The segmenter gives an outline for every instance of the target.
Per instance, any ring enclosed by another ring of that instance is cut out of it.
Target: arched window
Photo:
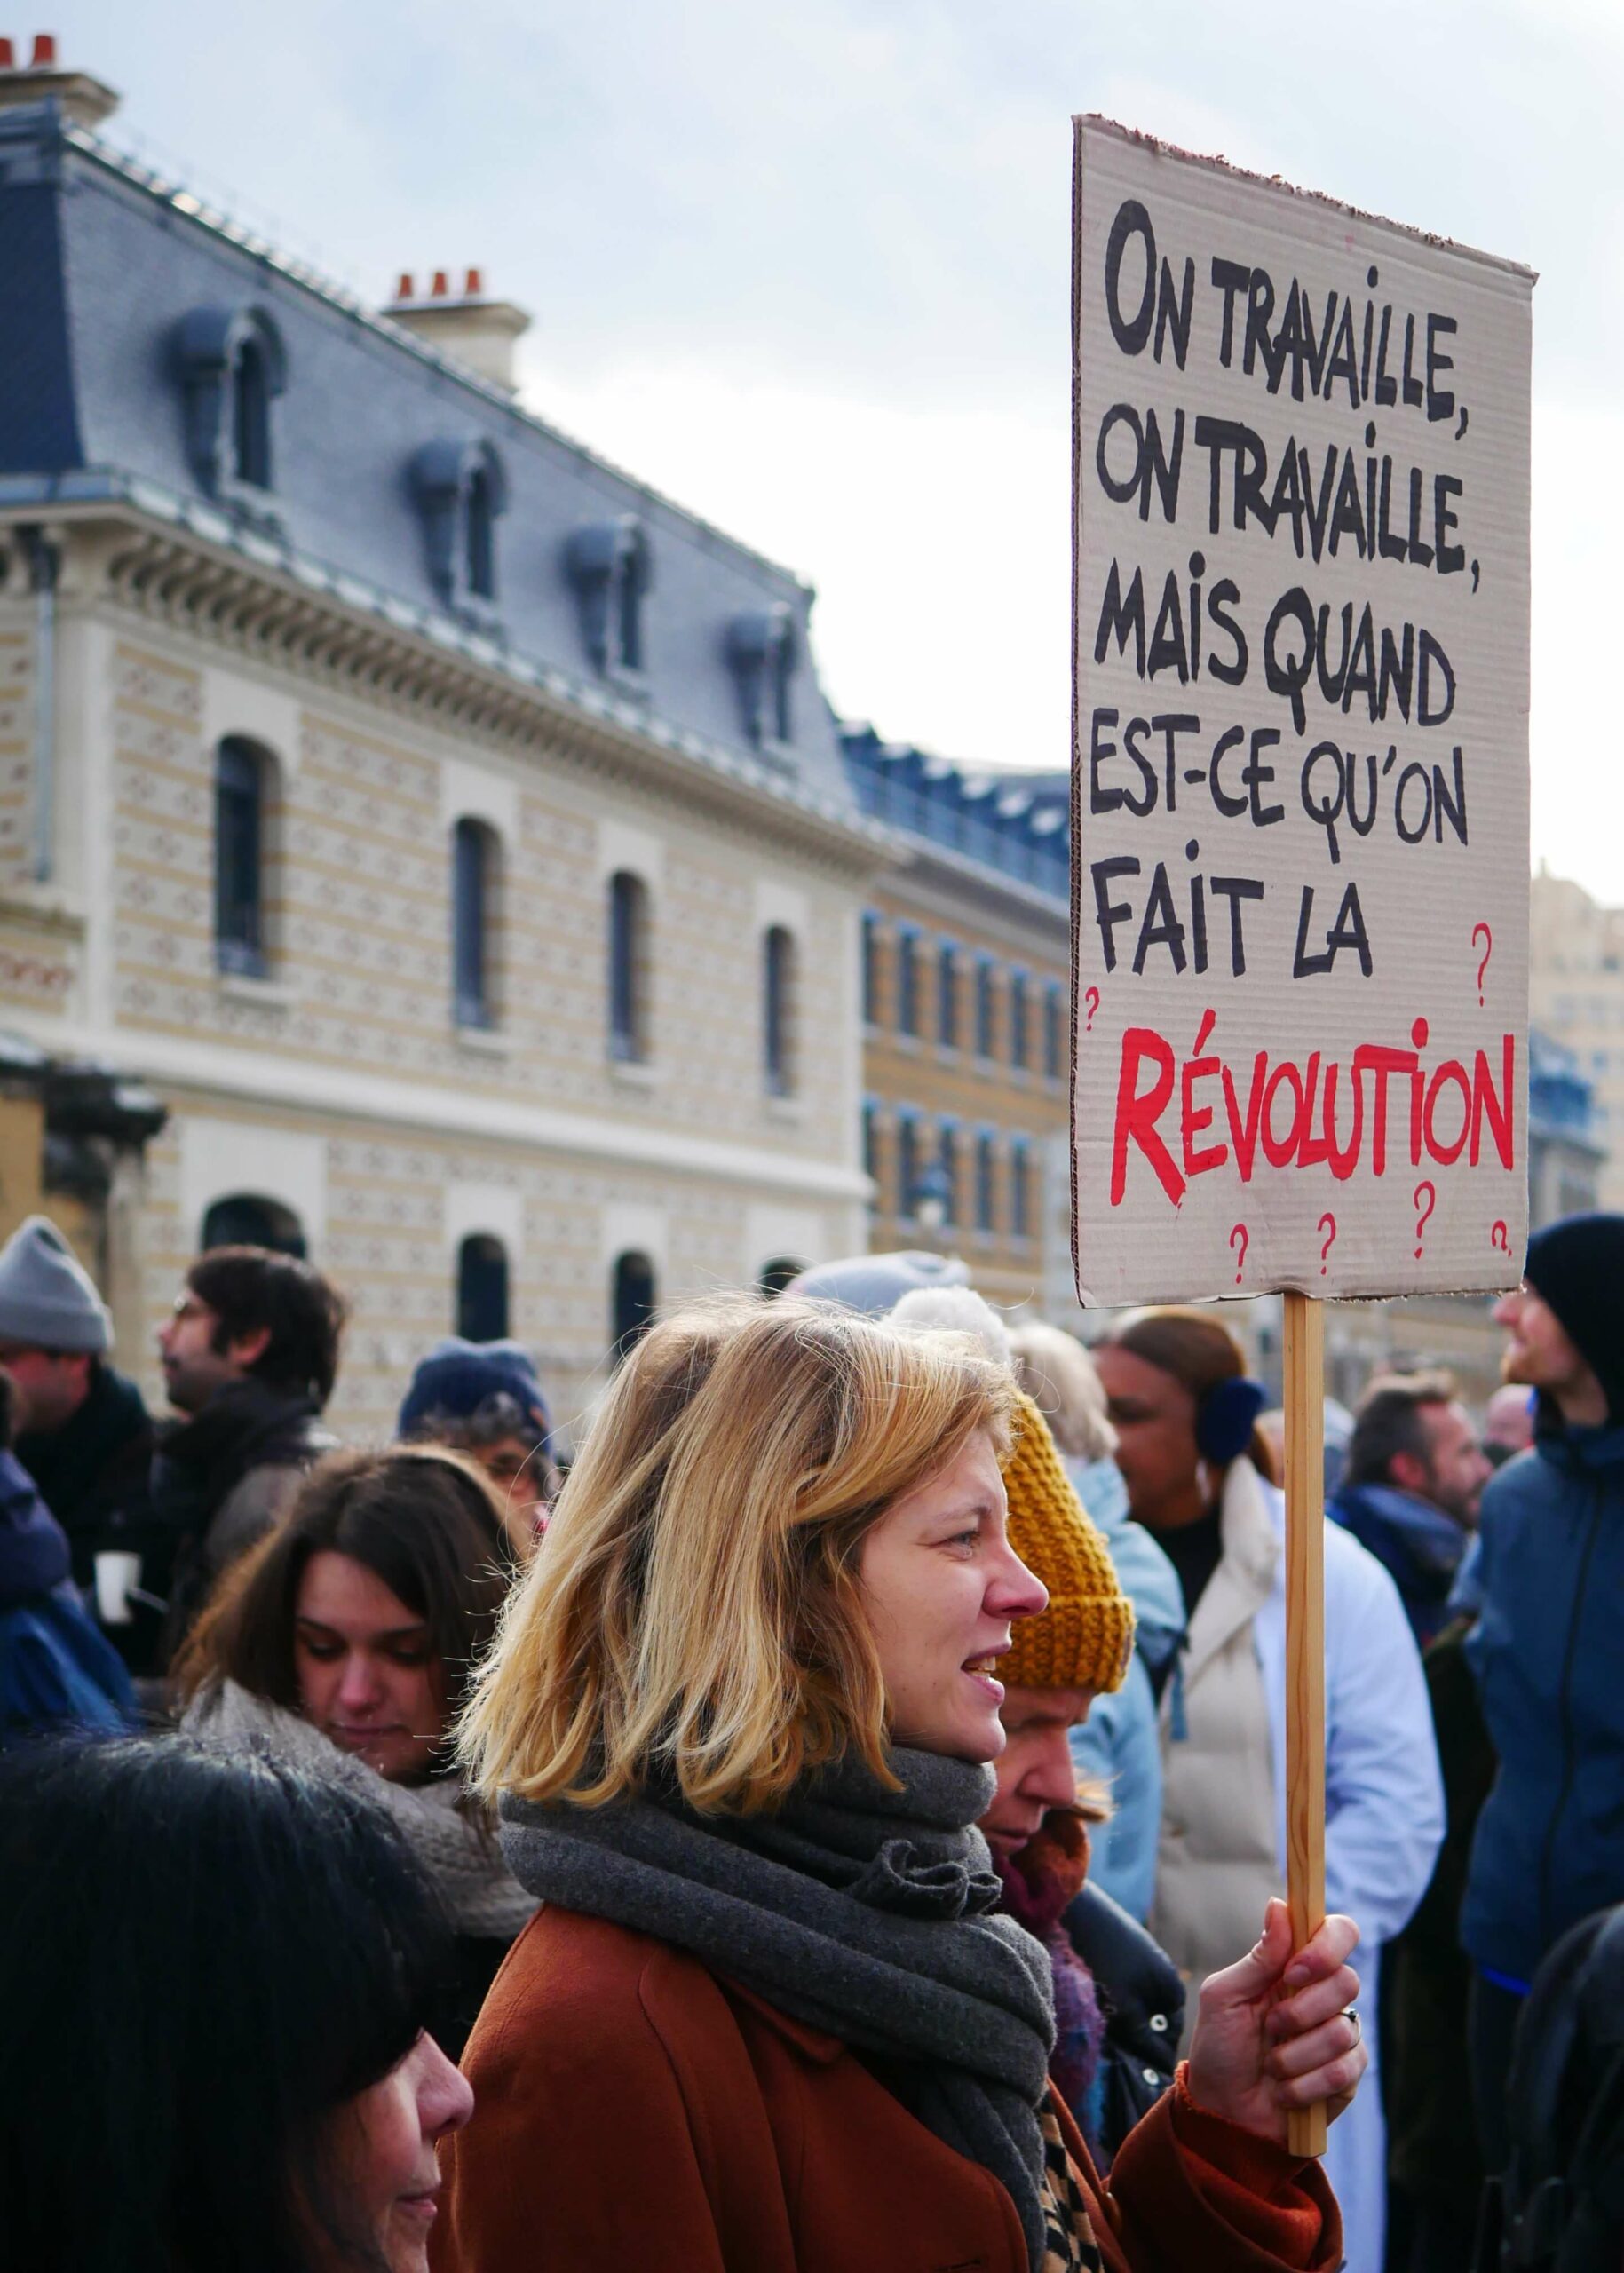
[[[619,870],[610,879],[608,900],[608,992],[610,1057],[622,1062],[642,1063],[648,1056],[647,978],[648,954],[648,892],[642,880],[630,871]]]
[[[260,339],[249,336],[239,346],[232,376],[231,398],[232,459],[234,479],[261,489],[272,488],[270,407],[271,394],[265,352]]]
[[[938,1160],[940,1174],[940,1193],[943,1208],[943,1223],[947,1225],[957,1224],[959,1215],[958,1152],[955,1132],[950,1123],[941,1126],[939,1137]]]
[[[795,947],[791,932],[783,925],[772,925],[764,933],[763,957],[764,989],[764,1071],[766,1089],[771,1096],[790,1096],[794,1088],[794,1008]]]
[[[493,911],[496,843],[489,828],[466,816],[457,821],[453,835],[453,1002],[455,1020],[460,1026],[488,1030],[495,1023],[493,977]]]
[[[994,1139],[988,1132],[982,1132],[977,1137],[975,1177],[976,1182],[975,1216],[977,1231],[991,1233],[995,1228],[995,1175]]]
[[[978,962],[976,972],[975,1018],[975,1053],[981,1059],[990,1059],[994,1054],[995,1026],[995,967],[992,961],[983,958]]]
[[[644,1253],[630,1250],[616,1257],[612,1274],[612,1337],[615,1361],[626,1357],[653,1322],[657,1301],[654,1269],[651,1259]]]
[[[1010,1231],[1015,1239],[1026,1239],[1032,1235],[1034,1209],[1032,1160],[1029,1143],[1024,1138],[1012,1141],[1010,1152]]]
[[[263,978],[268,969],[265,883],[266,780],[269,768],[265,754],[239,736],[223,739],[217,753],[215,808],[216,905],[215,923],[217,965],[222,972]]]
[[[462,1239],[457,1258],[456,1333],[465,1340],[482,1343],[506,1338],[509,1332],[510,1305],[510,1276],[507,1252],[501,1240],[487,1234],[472,1234]]]
[[[1011,973],[1010,980],[1010,1055],[1011,1066],[1025,1070],[1028,1057],[1028,991],[1026,973],[1017,970]]]
[[[759,1289],[764,1295],[773,1296],[782,1292],[801,1271],[808,1267],[804,1260],[791,1256],[781,1256],[772,1259],[762,1267],[757,1282]]]
[[[1062,1079],[1065,1069],[1065,1002],[1062,988],[1051,981],[1046,988],[1044,1002],[1044,1070],[1047,1078],[1052,1081]]]
[[[919,941],[916,934],[908,927],[899,928],[896,950],[897,966],[897,1021],[899,1032],[907,1035],[917,1035],[919,1029]]]
[[[916,1121],[910,1115],[899,1116],[897,1127],[897,1179],[896,1214],[900,1218],[908,1219],[914,1216],[920,1177],[919,1131]]]
[[[956,1048],[959,1037],[959,994],[957,950],[952,943],[944,942],[938,951],[938,1041],[945,1048]]]
[[[250,1245],[305,1259],[308,1246],[301,1223],[295,1212],[278,1201],[257,1195],[239,1192],[217,1200],[204,1215],[198,1247],[203,1252],[227,1246]]]
[[[861,1110],[861,1148],[863,1171],[875,1188],[867,1204],[870,1215],[883,1212],[883,1194],[880,1188],[878,1110],[874,1103],[866,1100]]]

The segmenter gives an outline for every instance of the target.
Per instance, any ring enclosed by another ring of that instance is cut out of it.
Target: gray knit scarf
[[[533,1915],[535,1904],[505,1868],[502,1855],[477,1815],[463,1810],[460,1782],[448,1777],[412,1786],[389,1782],[354,1756],[339,1750],[299,1715],[270,1703],[228,1680],[200,1691],[181,1719],[184,1731],[216,1749],[233,1751],[262,1749],[299,1769],[337,1782],[388,1810],[434,1883],[457,1935],[511,1942]]]
[[[670,1794],[591,1808],[502,1801],[502,1848],[515,1878],[541,1900],[610,1921],[683,1949],[791,2016],[899,2066],[887,2075],[915,2115],[944,2142],[991,2171],[1015,2201],[1034,2269],[1043,2261],[1042,2148],[1039,2121],[1054,2032],[1050,1970],[1044,1948],[1010,1918],[992,1914],[1001,1891],[976,1822],[994,1795],[992,1770],[900,1747],[890,1756],[904,1791],[887,1793],[862,1763],[852,1761],[812,1777],[773,1816],[701,1818]]]

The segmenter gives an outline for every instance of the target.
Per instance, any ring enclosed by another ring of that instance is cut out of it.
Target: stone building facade
[[[847,769],[864,811],[900,836],[904,862],[875,878],[863,924],[864,1152],[874,1188],[868,1243],[874,1250],[944,1244],[970,1263],[978,1288],[1002,1307],[1026,1306],[1061,1323],[1081,1321],[1071,1276],[1069,1200],[1070,929],[1069,778],[1064,774],[971,774],[859,728],[845,734]]]
[[[1592,1105],[1587,1133],[1604,1149],[1594,1181],[1600,1207],[1624,1209],[1624,908],[1603,906],[1576,883],[1551,875],[1543,866],[1532,879],[1530,938],[1530,1016],[1543,1034],[1572,1053],[1573,1071],[1591,1086]]]
[[[432,1337],[457,1327],[525,1339],[566,1417],[590,1399],[617,1342],[664,1302],[860,1246],[867,1188],[859,1152],[860,914],[886,842],[854,799],[807,645],[811,594],[801,582],[547,428],[518,404],[500,357],[514,311],[433,281],[480,350],[456,362],[403,298],[399,323],[367,310],[103,141],[65,83],[33,73],[0,115],[0,284],[12,334],[30,344],[0,377],[0,1020],[44,1050],[102,1057],[150,1085],[170,1113],[146,1155],[139,1246],[119,1306],[148,1346],[119,1353],[156,1390],[149,1341],[199,1243],[248,1232],[300,1245],[346,1290],[354,1311],[334,1420],[359,1436],[385,1430],[408,1368]]]

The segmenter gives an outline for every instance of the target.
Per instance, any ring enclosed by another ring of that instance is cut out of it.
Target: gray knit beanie
[[[47,1217],[36,1215],[27,1219],[0,1250],[0,1339],[59,1352],[106,1352],[112,1341],[110,1316],[91,1279],[77,1260],[63,1234]]]
[[[916,1289],[968,1286],[970,1273],[968,1264],[960,1258],[925,1251],[903,1251],[880,1254],[867,1254],[808,1267],[789,1282],[784,1291],[795,1296],[823,1303],[875,1318],[889,1312],[904,1295]]]

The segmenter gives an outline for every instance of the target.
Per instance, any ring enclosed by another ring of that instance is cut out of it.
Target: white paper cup
[[[123,1550],[108,1550],[97,1553],[94,1561],[95,1587],[99,1617],[105,1626],[119,1626],[133,1622],[130,1599],[131,1591],[138,1587],[142,1562],[139,1554]]]

